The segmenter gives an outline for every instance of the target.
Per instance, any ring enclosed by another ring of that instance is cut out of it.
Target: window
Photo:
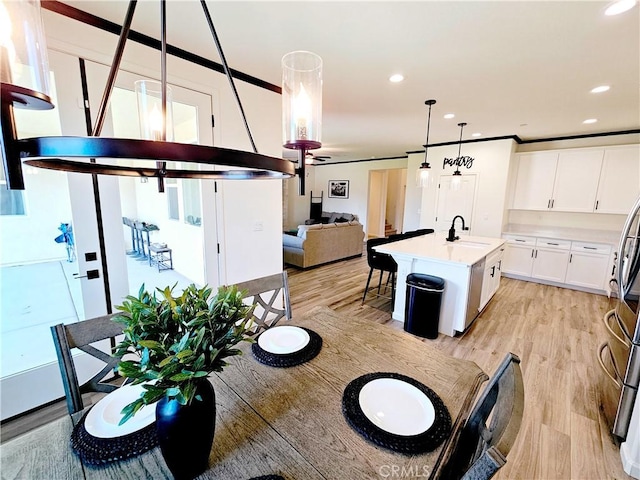
[[[20,190],[8,190],[7,188],[4,170],[0,168],[0,215],[25,215],[24,196],[24,191]]]

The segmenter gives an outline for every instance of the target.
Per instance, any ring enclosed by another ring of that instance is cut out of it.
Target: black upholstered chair
[[[390,238],[374,238],[368,240],[366,245],[367,255],[367,261],[370,269],[363,295],[362,302],[363,304],[368,292],[371,279],[374,270],[380,270],[380,275],[377,290],[377,296],[385,296],[380,293],[382,285],[382,279],[384,272],[388,273],[387,281],[385,285],[385,291],[389,281],[391,284],[391,300],[394,301],[395,297],[395,278],[397,271],[397,265],[391,255],[386,254],[374,251],[373,247],[391,242]]]
[[[243,282],[236,284],[239,291],[246,291],[245,299],[248,299],[248,303],[256,306],[251,317],[255,325],[250,335],[254,336],[262,331],[275,325],[280,319],[291,320],[292,316],[288,283],[287,271]]]
[[[520,367],[520,360],[516,355],[508,353],[485,388],[464,425],[459,436],[453,443],[453,451],[438,478],[453,480],[488,480],[506,463],[506,457],[514,443],[520,428],[524,406],[524,390],[522,373]],[[487,420],[491,417],[488,426]]]
[[[113,314],[69,324],[59,324],[50,327],[53,338],[61,374],[69,413],[73,414],[84,409],[82,394],[90,392],[99,392],[108,393],[116,389],[118,385],[111,382],[119,378],[115,370],[120,360],[91,344],[104,340],[114,338],[122,333],[123,326],[111,320],[117,314]],[[105,364],[103,368],[86,382],[80,385],[71,351],[74,347],[100,360]],[[111,341],[111,346],[115,345]]]

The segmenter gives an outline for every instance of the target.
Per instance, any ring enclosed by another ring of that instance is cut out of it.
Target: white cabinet
[[[532,237],[511,235],[503,235],[506,241],[503,261],[500,268],[502,272],[520,276],[530,277],[532,272],[535,249],[536,238]]]
[[[511,234],[506,234],[502,236],[506,241],[503,261],[501,263],[501,272],[507,275],[522,278],[567,285],[593,290],[602,290],[609,293],[610,289],[609,281],[613,274],[612,270],[614,262],[615,253],[612,245],[608,244],[535,237]]]
[[[502,263],[503,259],[504,247],[500,247],[500,248],[491,253],[486,257],[480,304],[479,310],[482,310],[497,291],[500,285]]]
[[[565,283],[578,286],[596,289],[607,289],[607,283],[609,279],[611,246],[603,244],[577,242],[573,242],[572,245]]]
[[[533,153],[520,155],[515,187],[513,209],[536,210],[547,210],[550,206],[550,200],[553,194],[553,188],[558,158],[558,152],[537,152]]]
[[[604,150],[598,149],[594,150],[582,150],[564,151],[559,153],[552,198],[550,200],[550,210],[570,212],[590,212],[594,210]]]
[[[627,214],[640,192],[640,145],[603,147],[527,153],[518,154],[518,166],[514,186],[512,209],[570,212]]]
[[[613,147],[605,150],[598,188],[595,209],[596,213],[623,214],[628,214],[640,192],[640,146]]]
[[[595,206],[599,180],[604,153],[604,149],[584,149],[556,152],[539,152],[520,155],[515,187],[513,209],[565,211],[570,212],[592,212]]]
[[[569,252],[571,245],[571,241],[540,238],[536,239],[536,250],[534,256],[533,268],[531,277],[560,283],[564,283],[570,254]]]

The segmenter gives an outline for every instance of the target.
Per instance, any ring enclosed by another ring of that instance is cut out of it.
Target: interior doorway
[[[389,169],[385,170],[370,170],[369,175],[369,180],[367,214],[366,233],[368,238],[384,237],[390,234],[402,232],[403,228],[404,206],[406,186],[406,169]]]

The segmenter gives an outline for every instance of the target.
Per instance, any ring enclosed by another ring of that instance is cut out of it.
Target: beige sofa
[[[364,235],[363,226],[355,220],[350,222],[307,225],[299,225],[297,235],[283,234],[284,263],[302,268],[306,268],[338,260],[362,255]]]

